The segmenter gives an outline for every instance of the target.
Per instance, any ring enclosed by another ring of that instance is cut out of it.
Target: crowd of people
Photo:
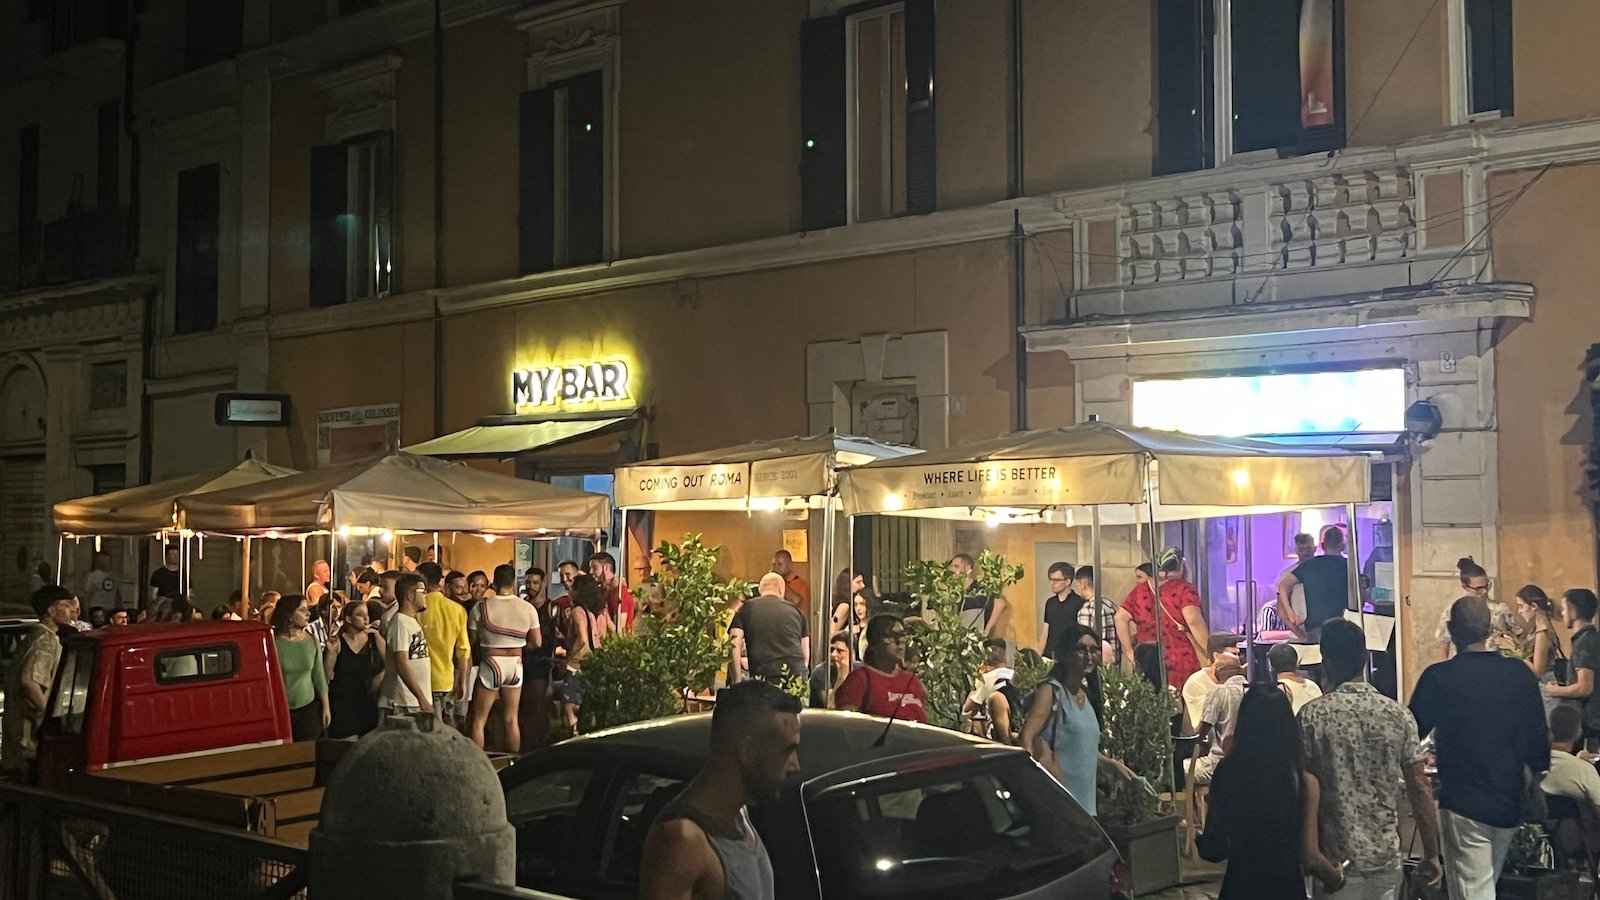
[[[1228,862],[1224,897],[1299,896],[1308,877],[1320,898],[1396,897],[1405,853],[1420,851],[1419,878],[1446,880],[1456,900],[1493,897],[1513,833],[1529,816],[1529,796],[1561,797],[1600,823],[1600,772],[1596,769],[1600,716],[1595,674],[1600,665],[1599,599],[1588,588],[1569,589],[1554,601],[1536,585],[1525,585],[1508,604],[1495,601],[1487,572],[1470,558],[1458,564],[1462,594],[1443,614],[1447,657],[1424,670],[1406,706],[1369,684],[1370,659],[1364,629],[1343,615],[1348,573],[1340,530],[1328,529],[1278,582],[1278,615],[1299,640],[1270,647],[1262,680],[1253,683],[1239,652],[1240,635],[1211,633],[1181,552],[1172,547],[1135,572],[1136,584],[1119,604],[1100,596],[1094,568],[1051,564],[1040,642],[1025,649],[1006,639],[1009,604],[978,587],[972,557],[958,554],[948,565],[963,585],[962,620],[983,638],[984,662],[964,709],[970,730],[1028,750],[1092,815],[1100,773],[1133,774],[1103,752],[1098,671],[1105,664],[1140,673],[1172,699],[1174,735],[1191,735],[1195,748],[1183,780],[1206,797],[1201,854]],[[514,752],[549,741],[554,728],[577,729],[586,657],[613,636],[634,630],[643,610],[605,552],[558,565],[550,585],[540,568],[461,572],[440,566],[438,548],[407,547],[396,570],[380,571],[364,560],[335,585],[327,562],[315,562],[312,581],[298,592],[233,600],[212,615],[258,619],[272,628],[295,740],[359,737],[391,713],[435,714],[487,749]],[[841,571],[829,597],[831,632],[813,661],[811,589],[785,550],[776,552],[754,595],[731,604],[726,621],[731,651],[725,684],[808,682],[811,705],[926,723],[927,693],[907,652],[914,613],[877,599],[864,573]],[[65,636],[84,627],[118,627],[131,618],[99,554],[80,591],[45,583],[33,595],[39,620],[7,684],[3,754],[8,766],[28,758]],[[168,552],[134,621],[186,622],[202,615],[179,592],[176,552]],[[1040,666],[1049,659],[1045,676],[1026,698],[1014,684],[1018,668]],[[1401,792],[1407,796],[1416,842],[1402,852]],[[790,708],[752,687],[745,693],[764,714]],[[1300,654],[1314,644],[1320,661],[1303,670]]]

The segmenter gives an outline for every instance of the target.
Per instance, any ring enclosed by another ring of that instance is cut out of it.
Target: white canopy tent
[[[151,535],[163,540],[171,533],[186,539],[187,533],[177,525],[177,503],[183,497],[253,485],[297,474],[297,470],[248,458],[235,466],[202,472],[97,495],[58,502],[52,508],[54,524],[61,537],[140,536]],[[188,544],[185,539],[180,545],[180,578],[186,594],[190,567],[187,558]],[[248,586],[250,559],[249,542],[243,544],[243,582]],[[61,543],[58,539],[57,573],[59,578],[62,562]]]
[[[566,489],[398,451],[383,457],[310,471],[271,482],[184,498],[179,503],[179,523],[190,530],[217,534],[282,536],[327,532],[402,532],[453,531],[485,535],[552,537],[593,534],[610,527],[610,500],[602,495]]]
[[[1155,523],[1220,516],[1245,516],[1245,553],[1250,554],[1249,515],[1323,506],[1345,505],[1354,523],[1354,506],[1370,498],[1370,464],[1366,455],[1322,447],[1289,446],[1241,438],[1216,438],[1121,426],[1096,421],[1060,428],[1020,432],[917,456],[878,461],[841,473],[840,492],[848,515],[886,514],[983,521],[989,524],[1039,522],[1090,527],[1095,571],[1100,572],[1100,526],[1108,524],[1148,524],[1149,559],[1157,555]],[[1351,598],[1359,603],[1354,530],[1349,545]]]
[[[901,459],[922,452],[917,448],[886,443],[865,437],[830,433],[765,440],[642,462],[615,470],[615,495],[622,510],[747,512],[758,510],[801,509],[826,509],[821,567],[825,579],[831,570],[834,533],[833,512],[840,508],[836,497],[839,472],[875,461]],[[828,632],[829,602],[816,602],[818,633],[824,641]],[[813,594],[829,585],[812,585]]]
[[[304,570],[304,538],[315,533],[329,535],[463,532],[481,535],[488,541],[500,536],[544,538],[596,534],[610,526],[611,508],[608,497],[507,476],[433,458],[401,453],[300,473],[271,482],[181,498],[178,513],[181,526],[191,531],[240,537],[299,538]]]
[[[1046,522],[1090,526],[1094,570],[1101,579],[1100,532],[1101,524],[1146,524],[1151,564],[1158,554],[1156,522],[1225,515],[1245,517],[1244,549],[1249,568],[1249,515],[1318,506],[1345,505],[1353,525],[1356,505],[1370,499],[1370,463],[1365,455],[1327,448],[1286,446],[1242,438],[1215,438],[1090,422],[1060,428],[1018,432],[914,457],[883,460],[841,472],[840,493],[849,516],[872,514],[911,515],[1001,523]],[[1349,543],[1349,599],[1360,607],[1354,527]],[[1157,627],[1162,683],[1166,681],[1163,628]]]

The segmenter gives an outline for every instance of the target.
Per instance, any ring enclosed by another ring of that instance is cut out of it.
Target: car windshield
[[[1028,757],[1018,754],[930,771],[907,772],[842,786],[825,792],[809,804],[808,813],[825,896],[886,898],[958,895],[973,898],[1003,898],[1048,884],[1091,862],[1111,848],[1093,819]]]

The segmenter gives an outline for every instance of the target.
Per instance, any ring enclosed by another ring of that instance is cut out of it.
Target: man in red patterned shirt
[[[1180,690],[1189,676],[1209,662],[1209,652],[1200,652],[1209,642],[1209,629],[1200,606],[1198,591],[1183,577],[1183,556],[1177,548],[1168,548],[1158,555],[1157,561],[1160,604],[1156,604],[1156,594],[1147,584],[1141,583],[1130,593],[1116,612],[1116,628],[1123,651],[1124,671],[1133,671],[1136,645],[1156,642],[1157,623],[1162,627],[1161,639],[1165,646],[1166,672],[1169,685]]]

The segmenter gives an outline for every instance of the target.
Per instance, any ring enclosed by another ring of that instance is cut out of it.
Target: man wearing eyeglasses
[[[1074,567],[1068,562],[1056,562],[1050,565],[1047,575],[1050,592],[1044,600],[1043,622],[1045,627],[1044,642],[1039,651],[1046,657],[1054,658],[1053,650],[1055,639],[1077,620],[1077,614],[1084,601],[1073,590],[1072,586],[1075,573]]]
[[[895,615],[881,614],[872,617],[867,624],[866,635],[868,645],[863,666],[850,674],[835,693],[835,708],[923,723],[927,722],[925,689],[915,674],[904,667],[907,633],[903,622]]]

